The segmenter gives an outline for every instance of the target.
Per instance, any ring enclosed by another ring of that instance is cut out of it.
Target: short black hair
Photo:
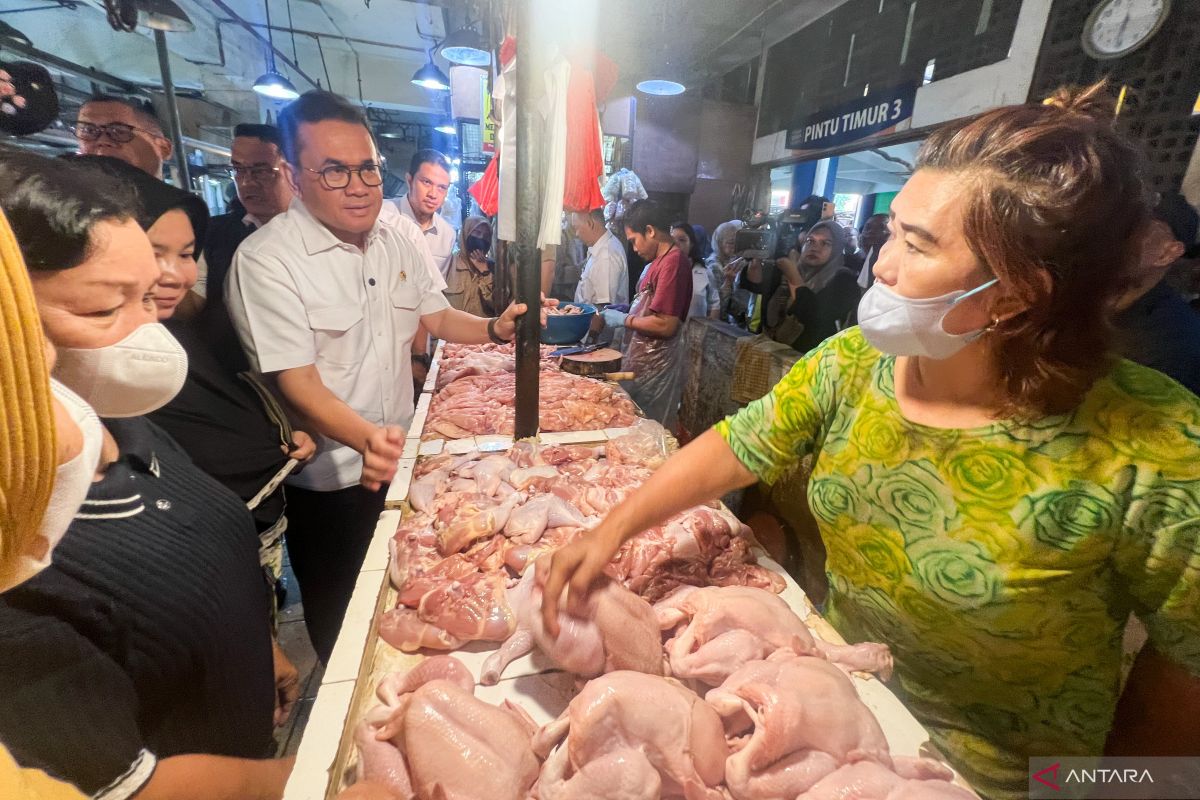
[[[663,233],[669,233],[671,222],[669,211],[663,206],[654,200],[645,199],[636,201],[629,206],[623,218],[624,226],[637,233],[644,234],[647,228],[652,227]]]
[[[130,109],[145,121],[151,123],[159,133],[165,132],[165,128],[152,103],[148,100],[142,98],[113,95],[98,93],[89,97],[82,105],[85,106],[94,103],[113,103],[122,105]]]
[[[341,96],[324,90],[312,90],[305,93],[282,109],[278,116],[278,125],[281,135],[283,153],[288,162],[295,166],[299,165],[298,133],[301,123],[315,123],[330,120],[336,120],[362,125],[370,136],[371,131],[366,114],[362,109]]]
[[[408,175],[416,175],[422,164],[429,163],[440,167],[449,173],[451,169],[451,165],[449,160],[446,155],[435,149],[428,148],[420,150],[415,153],[410,161]]]
[[[279,128],[273,125],[252,123],[238,123],[233,130],[233,138],[245,137],[256,138],[264,142],[275,145],[283,152],[283,141]]]
[[[699,256],[699,246],[694,227],[685,221],[677,221],[671,225],[671,230],[677,229],[682,229],[685,233],[690,242],[689,257],[693,262],[698,262],[702,260]]]
[[[138,219],[138,199],[132,189],[110,176],[91,171],[85,172],[70,162],[46,158],[26,152],[14,153],[3,151],[0,155],[0,207],[8,218],[29,271],[69,270],[85,262],[94,248],[92,233],[96,224],[106,221],[121,222]]]

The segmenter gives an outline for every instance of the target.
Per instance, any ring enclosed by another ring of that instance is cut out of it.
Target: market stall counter
[[[535,559],[581,534],[646,479],[675,445],[660,427],[644,421],[626,429],[545,434],[537,444],[487,434],[462,440],[425,440],[414,423],[401,472],[378,525],[302,741],[286,800],[329,798],[360,779],[389,783],[397,797],[551,797],[565,791],[598,798],[631,780],[648,797],[761,797],[764,786],[795,780],[797,759],[812,750],[805,787],[828,788],[865,778],[898,782],[921,780],[947,798],[972,796],[934,754],[920,725],[870,671],[889,674],[891,656],[881,644],[847,645],[815,611],[798,585],[756,545],[749,530],[717,502],[693,508],[629,541],[614,560],[587,622],[563,616],[557,640],[542,629]],[[750,687],[770,683],[791,707],[774,707]],[[807,726],[775,726],[798,715],[812,723]]]

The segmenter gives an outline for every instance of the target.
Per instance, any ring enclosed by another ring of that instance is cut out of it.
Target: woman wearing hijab
[[[717,287],[719,298],[717,319],[724,321],[732,321],[741,327],[745,327],[749,312],[750,294],[737,288],[737,278],[741,269],[746,264],[745,259],[735,258],[735,233],[744,226],[742,220],[730,220],[717,226],[712,236],[711,243],[712,251],[707,260],[711,284]]]
[[[784,280],[771,301],[786,310],[786,314],[768,316],[777,320],[771,337],[804,354],[847,326],[847,321],[856,308],[860,298],[857,274],[844,264],[845,242],[844,228],[832,220],[816,223],[806,234],[799,252],[793,250],[788,258],[778,259],[777,264]]]
[[[495,316],[493,297],[494,277],[493,273],[494,263],[486,256],[491,248],[491,226],[486,218],[473,216],[465,221],[460,233],[459,250],[455,257],[447,280],[446,297],[452,307],[478,316],[487,317]]]

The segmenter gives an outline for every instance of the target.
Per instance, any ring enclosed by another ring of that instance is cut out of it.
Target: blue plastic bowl
[[[597,311],[596,307],[590,303],[563,303],[561,307],[575,306],[583,309],[583,313],[572,315],[549,315],[546,326],[542,331],[540,339],[543,344],[562,345],[578,343],[587,335],[591,322]]]

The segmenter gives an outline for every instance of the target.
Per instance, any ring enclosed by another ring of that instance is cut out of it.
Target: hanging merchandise
[[[515,60],[517,55],[515,38],[507,36],[500,47],[501,70],[495,81],[493,89],[493,100],[499,122],[497,138],[497,198],[495,206],[497,215],[497,235],[503,241],[516,241],[516,106],[515,102],[516,90]],[[480,206],[487,208],[481,200]]]
[[[490,160],[482,177],[472,185],[468,191],[470,196],[475,200],[483,214],[490,217],[497,214],[499,203],[499,171],[500,159],[498,155]]]
[[[609,202],[605,207],[605,219],[610,222],[624,216],[630,204],[638,200],[646,199],[648,195],[639,177],[631,170],[627,168],[622,168],[613,173],[603,187],[602,196]]]
[[[572,67],[567,100],[567,164],[563,200],[563,209],[571,211],[589,211],[603,206],[605,202],[599,184],[603,176],[604,164],[601,134],[597,106],[607,95],[616,79],[617,69],[615,63],[599,52],[592,51],[573,55],[570,60]]]
[[[545,74],[546,92],[542,105],[544,119],[543,162],[545,166],[541,220],[537,245],[539,249],[549,245],[558,245],[561,240],[561,224],[567,156],[567,105],[568,87],[572,70],[566,59],[559,55]]]

